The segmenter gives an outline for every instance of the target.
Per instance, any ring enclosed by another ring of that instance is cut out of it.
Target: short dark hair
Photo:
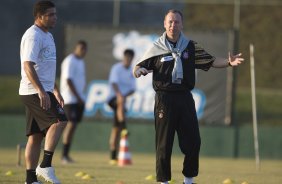
[[[179,10],[173,9],[171,9],[167,11],[164,17],[164,20],[168,14],[171,13],[176,13],[180,15],[182,20],[183,20],[183,15],[181,11]]]
[[[77,45],[82,45],[85,49],[87,46],[87,42],[83,40],[78,40],[76,44]]]
[[[126,49],[124,52],[124,56],[127,55],[128,55],[132,57],[134,57],[134,53],[135,54],[133,50],[131,49]]]
[[[45,0],[41,0],[43,1],[39,1],[35,3],[33,10],[33,14],[35,18],[39,15],[41,15],[45,14],[47,9],[51,8],[55,8],[55,4],[51,1]]]

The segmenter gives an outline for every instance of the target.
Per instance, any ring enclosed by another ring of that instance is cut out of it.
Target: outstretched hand
[[[231,66],[237,66],[241,64],[244,60],[244,58],[240,57],[243,55],[240,53],[238,54],[233,56],[233,54],[232,56],[230,52],[229,51],[228,61]]]
[[[142,67],[139,68],[134,71],[134,75],[137,79],[138,78],[142,75],[145,76],[149,73],[152,73],[154,71],[152,70],[148,70]]]

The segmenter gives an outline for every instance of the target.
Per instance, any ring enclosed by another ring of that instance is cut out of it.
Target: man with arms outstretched
[[[236,66],[240,64],[244,59],[240,57],[241,54],[233,56],[229,55],[228,59],[216,58],[207,53],[203,48],[199,47],[197,43],[185,37],[182,31],[183,27],[183,17],[180,11],[171,9],[165,14],[164,23],[165,32],[144,55],[140,61],[135,67],[133,73],[136,78],[153,71],[153,87],[156,92],[155,101],[155,111],[156,151],[156,165],[157,181],[166,184],[171,180],[171,156],[175,132],[178,134],[179,146],[185,156],[183,166],[184,184],[193,184],[193,177],[198,176],[199,162],[199,154],[201,141],[200,136],[194,101],[191,92],[195,84],[195,69],[201,69],[207,71],[210,67],[221,68]]]
[[[53,37],[48,31],[55,26],[57,18],[55,4],[50,1],[38,1],[34,6],[33,12],[35,19],[34,23],[24,34],[21,41],[20,51],[21,65],[21,74],[22,78],[20,83],[19,94],[26,108],[26,120],[27,118],[26,134],[28,137],[25,153],[26,167],[26,184],[41,184],[37,179],[37,176],[41,176],[47,181],[52,183],[59,184],[60,182],[55,175],[55,171],[51,164],[55,148],[67,121],[63,108],[64,102],[62,97],[55,83],[56,65],[56,49]],[[41,164],[37,166],[39,160],[41,148],[41,142],[45,136],[44,155]]]

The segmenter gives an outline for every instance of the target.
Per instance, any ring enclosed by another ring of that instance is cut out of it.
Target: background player
[[[110,137],[110,153],[111,151],[110,160],[110,164],[115,165],[117,162],[117,152],[120,134],[121,130],[126,128],[125,115],[125,108],[126,98],[134,93],[136,87],[134,75],[133,77],[132,73],[132,69],[131,64],[134,57],[134,51],[130,49],[126,49],[124,52],[124,56],[122,61],[114,65],[111,70],[109,78],[110,92],[108,99],[109,106],[113,109],[114,113],[114,122]]]
[[[85,101],[84,88],[85,90],[86,80],[85,63],[83,59],[85,57],[87,50],[87,43],[81,39],[77,43],[73,52],[64,59],[61,66],[61,70],[60,89],[65,102],[64,110],[69,121],[68,121],[67,125],[64,130],[63,139],[63,143],[62,162],[66,164],[71,163],[74,161],[69,157],[69,152],[74,134],[78,124],[81,120],[83,115]]]
[[[35,22],[24,34],[21,41],[20,51],[21,65],[21,74],[22,78],[20,83],[19,94],[26,108],[26,116],[27,120],[26,133],[28,139],[25,152],[26,168],[26,184],[38,184],[37,175],[42,177],[49,182],[57,184],[61,182],[56,178],[54,168],[51,166],[53,154],[67,120],[64,113],[63,108],[64,102],[55,84],[56,62],[56,49],[53,37],[48,31],[55,26],[57,18],[55,4],[49,1],[39,1],[34,6],[34,12]],[[44,155],[41,164],[37,166],[39,160],[42,141],[45,135]]]
[[[134,69],[134,76],[139,77],[153,71],[153,87],[156,92],[155,101],[155,117],[156,139],[156,163],[157,181],[166,184],[171,180],[171,156],[175,132],[178,134],[179,144],[181,150],[185,156],[183,166],[184,184],[193,184],[193,177],[198,176],[200,143],[201,143],[198,122],[196,114],[195,106],[191,91],[194,87],[195,83],[195,69],[201,69],[207,71],[210,67],[221,68],[239,65],[244,59],[240,58],[241,54],[234,56],[229,55],[228,59],[218,58],[213,57],[197,45],[197,43],[185,37],[182,32],[183,26],[183,17],[181,12],[177,10],[169,10],[166,14],[164,20],[164,25],[165,31],[161,37],[155,42],[153,47],[144,55],[140,62]]]

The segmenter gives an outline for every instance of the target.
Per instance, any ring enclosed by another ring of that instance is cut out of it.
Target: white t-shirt
[[[117,84],[118,87],[122,95],[124,96],[131,92],[131,91],[135,91],[136,87],[136,81],[132,73],[132,67],[127,68],[120,62],[114,65],[113,66],[110,72],[109,80],[110,90],[108,100],[110,100],[114,97],[116,96],[115,92],[112,86],[113,83]]]
[[[78,58],[73,54],[71,54],[66,57],[62,63],[61,68],[60,89],[62,96],[64,99],[65,104],[74,104],[78,102],[76,97],[75,96],[72,92],[67,83],[67,79],[71,79],[73,83],[75,88],[82,99],[85,100],[84,90],[86,83],[85,71],[85,67],[84,60]]]
[[[32,25],[24,34],[21,41],[20,51],[21,65],[21,76],[22,78],[20,83],[19,94],[22,95],[27,95],[39,93],[32,84],[28,78],[24,70],[23,65],[24,61],[30,61],[35,63],[34,67],[40,81],[45,91],[53,92],[54,88],[55,81],[56,67],[56,49],[53,37],[51,33],[42,31],[38,26]]]

